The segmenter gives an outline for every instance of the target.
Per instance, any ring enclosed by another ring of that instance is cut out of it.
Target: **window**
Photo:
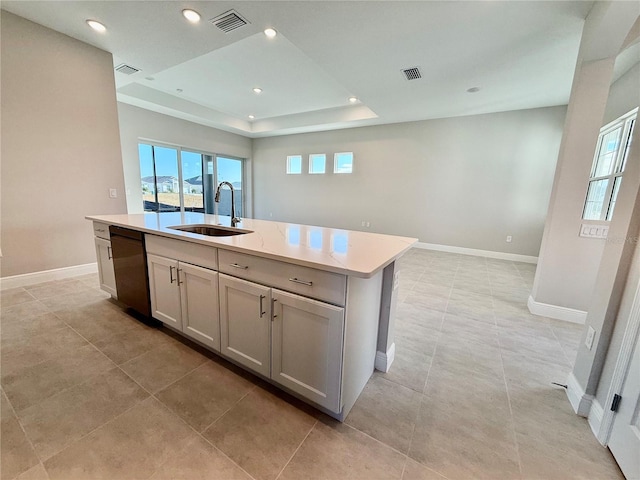
[[[302,155],[292,155],[287,157],[287,163],[286,174],[302,174]]]
[[[309,174],[324,174],[326,166],[326,154],[311,154],[309,157]]]
[[[352,173],[353,169],[353,152],[344,152],[342,153],[335,153],[334,158],[334,173]]]
[[[227,181],[233,185],[235,192],[236,215],[242,216],[243,208],[243,174],[244,160],[227,156],[202,153],[173,146],[155,145],[139,143],[139,154],[144,211],[159,212],[192,211],[211,214],[219,212],[225,215],[230,215],[230,205],[231,199],[230,190],[224,187],[221,191],[221,200],[219,204],[214,203],[215,190],[219,182]]]
[[[587,220],[595,220],[610,221],[613,215],[618,193],[620,188],[632,139],[632,134],[638,110],[637,108],[602,128],[598,139],[595,156],[590,176],[582,219]]]

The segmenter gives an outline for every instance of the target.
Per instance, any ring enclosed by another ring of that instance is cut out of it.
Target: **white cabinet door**
[[[274,289],[273,293],[272,360],[272,379],[310,400],[335,412],[340,412],[340,399],[344,322],[344,310],[345,309]]]
[[[117,298],[117,294],[114,270],[111,248],[111,241],[96,237],[95,242],[100,288]]]
[[[270,372],[270,345],[271,289],[254,283],[234,278],[223,274],[219,274],[221,347],[221,353],[254,371],[269,378]]]
[[[218,274],[214,271],[185,263],[179,262],[177,279],[180,286],[183,333],[220,352],[220,333],[218,291]]]
[[[180,290],[177,281],[177,275],[178,261],[155,255],[147,255],[149,279],[151,305],[153,317],[179,330],[182,330],[182,326],[180,296]]]

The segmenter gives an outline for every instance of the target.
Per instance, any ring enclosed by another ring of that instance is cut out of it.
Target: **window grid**
[[[632,140],[632,134],[638,110],[638,107],[608,125],[602,128],[599,135],[590,176],[589,183],[582,216],[583,220],[607,221],[611,220]]]

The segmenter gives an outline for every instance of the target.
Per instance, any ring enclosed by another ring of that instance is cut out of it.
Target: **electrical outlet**
[[[395,272],[393,278],[393,290],[396,290],[399,286],[399,279],[400,281],[399,274],[400,276],[399,272]]]
[[[510,235],[506,237],[506,241],[507,243],[511,243],[512,241],[512,236]]]
[[[366,222],[364,220],[361,222],[361,226],[364,227],[366,226]]]
[[[588,328],[587,335],[585,341],[585,345],[590,351],[593,345],[595,335],[595,331],[590,325]]]
[[[114,188],[110,188],[109,191],[109,197],[112,198],[117,198],[117,190]]]
[[[367,221],[366,223],[366,227],[369,228],[370,226],[370,222]]]

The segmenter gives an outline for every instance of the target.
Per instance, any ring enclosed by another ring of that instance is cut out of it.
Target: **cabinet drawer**
[[[146,249],[147,253],[163,256],[195,265],[217,270],[217,249],[214,247],[153,235],[146,234],[145,237]]]
[[[97,237],[102,238],[108,240],[110,240],[109,226],[110,225],[98,222],[93,222],[93,226],[94,234]]]
[[[342,275],[264,258],[225,250],[219,250],[219,271],[238,277],[299,294],[338,305],[344,306],[345,302],[346,276]]]

